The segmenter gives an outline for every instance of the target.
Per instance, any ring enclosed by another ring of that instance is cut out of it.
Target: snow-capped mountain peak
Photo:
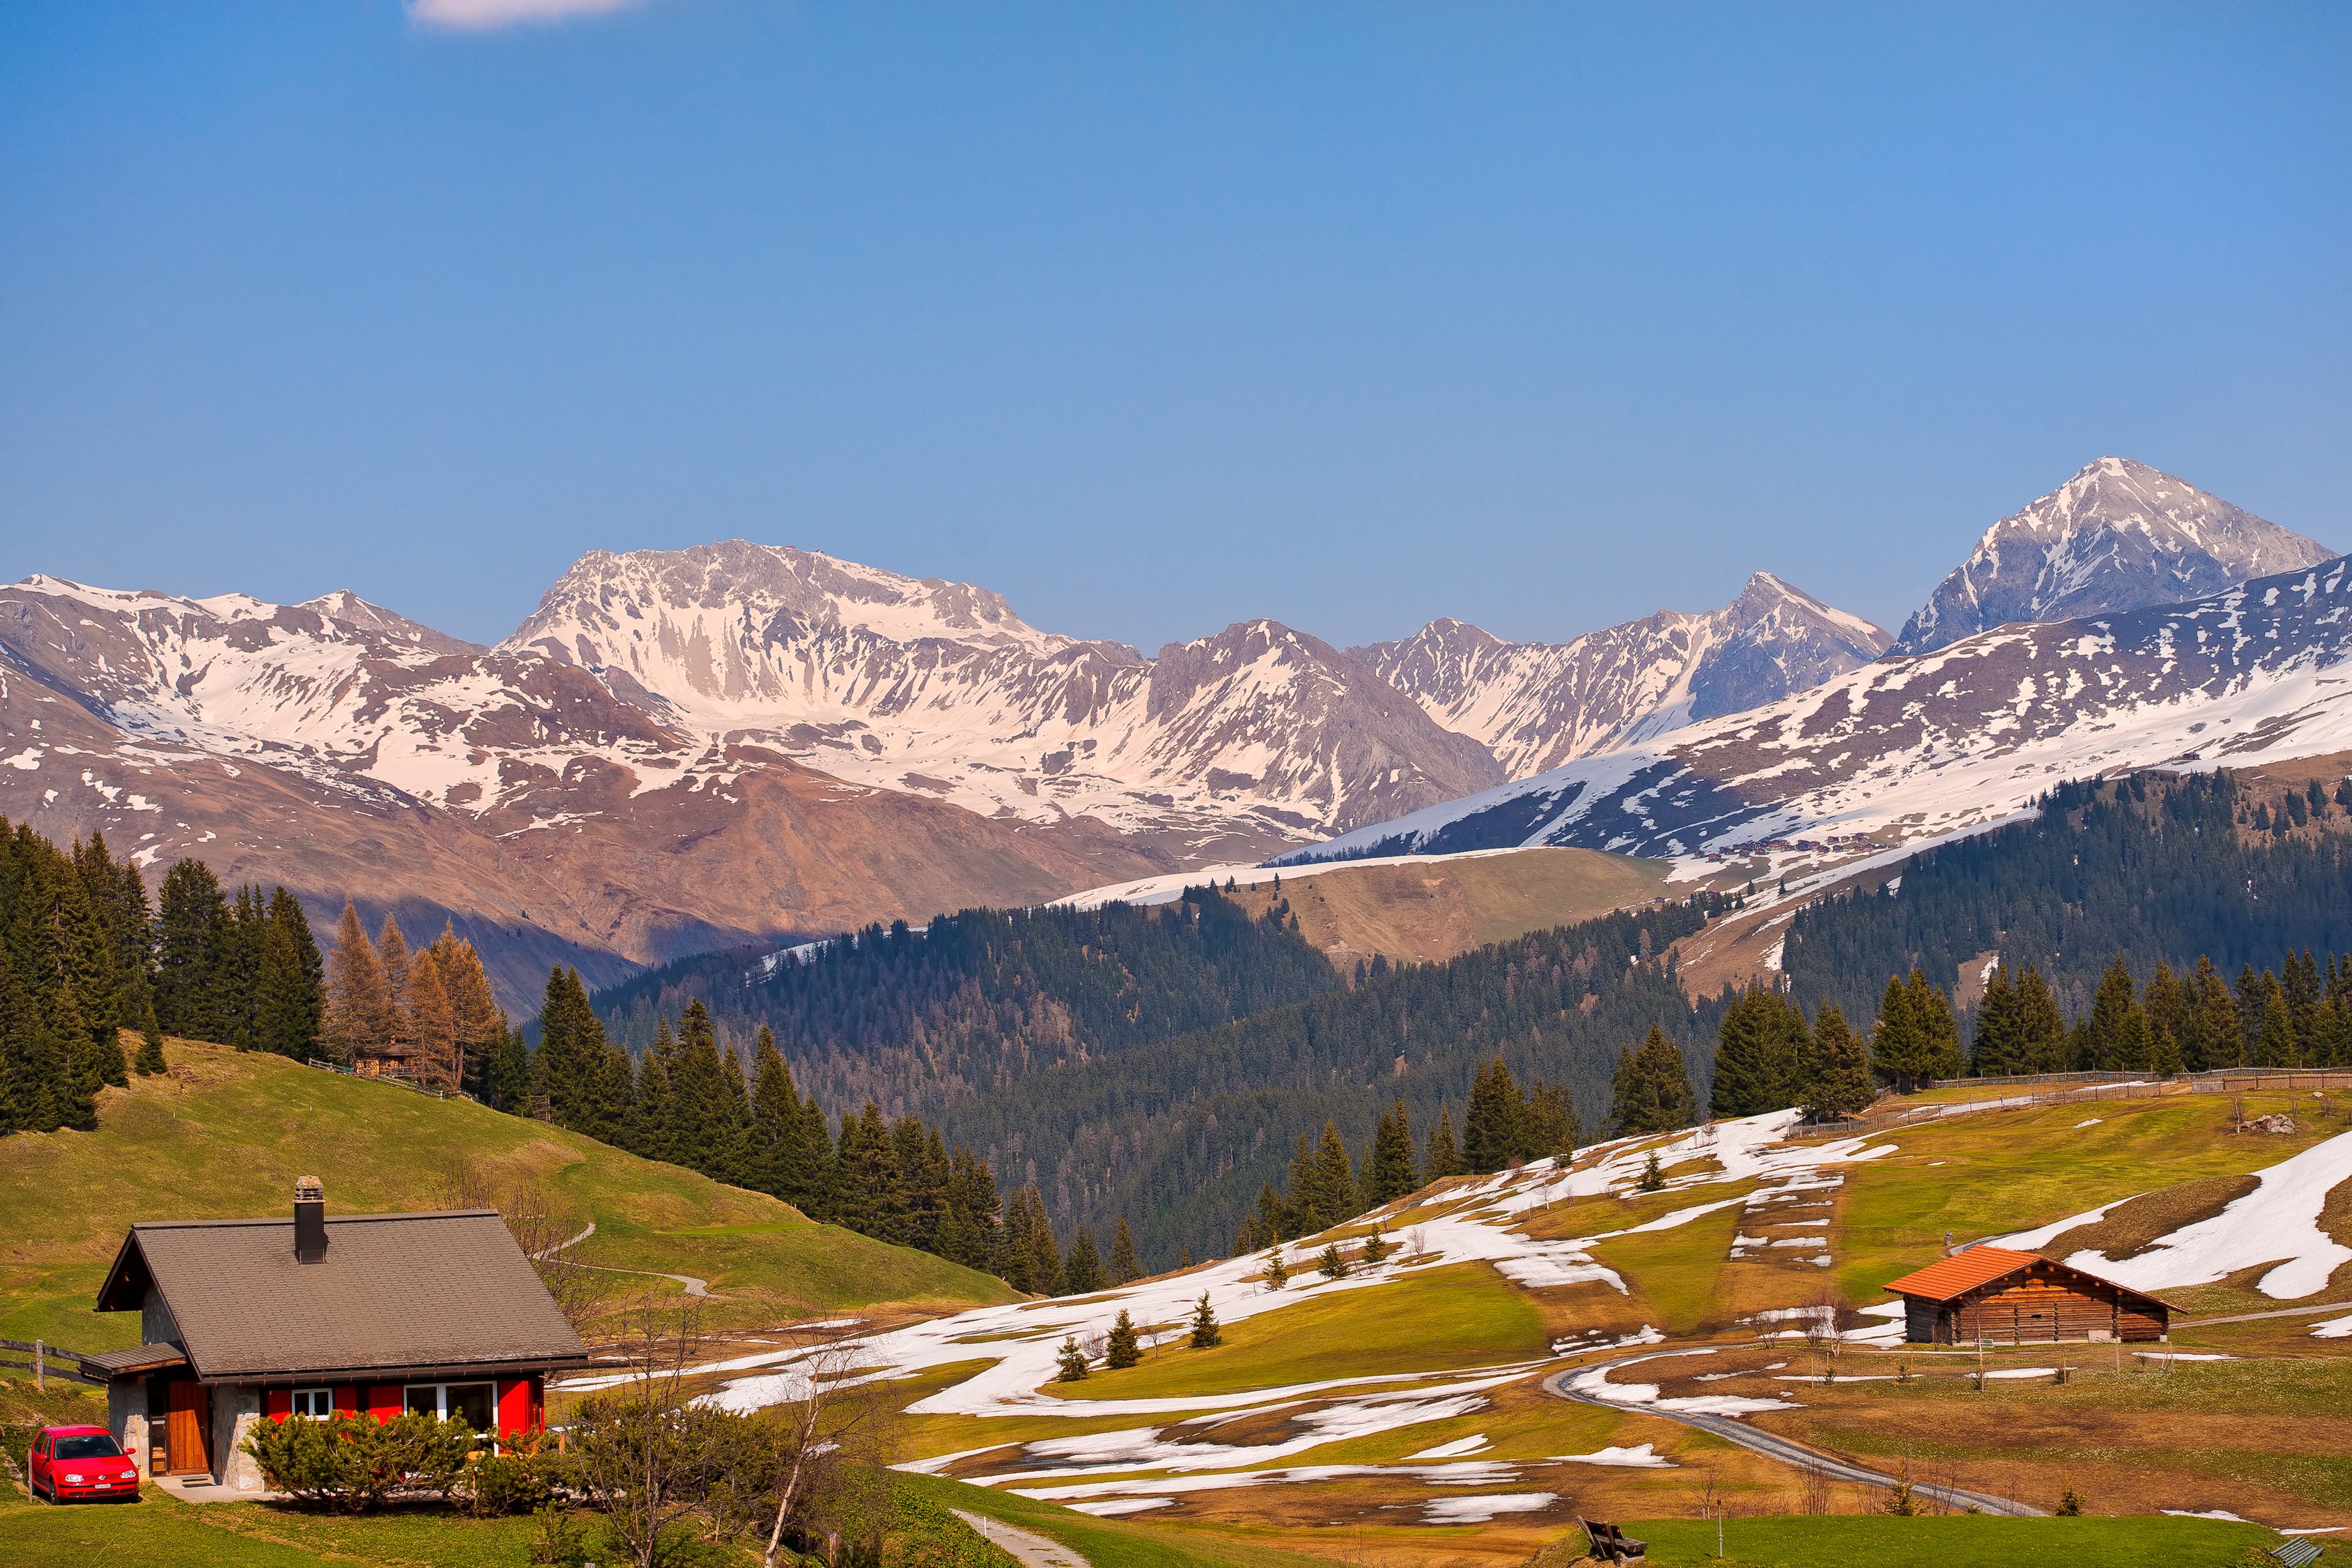
[[[1559,644],[1507,643],[1460,620],[1434,620],[1408,639],[1353,650],[1440,724],[1487,745],[1512,778],[1528,777],[1572,760],[1625,746],[1690,721],[1772,700],[1870,661],[1887,645],[1887,634],[1862,618],[1829,606],[1769,573],[1758,572],[1727,606],[1701,614],[1665,611]]]
[[[1898,653],[1925,652],[2004,624],[2053,620],[2172,603],[2211,594],[2251,578],[2316,564],[2333,554],[2327,548],[2146,465],[2109,455],[2089,464],[2055,490],[1990,527],[1964,563],[1947,577],[1895,643]]]

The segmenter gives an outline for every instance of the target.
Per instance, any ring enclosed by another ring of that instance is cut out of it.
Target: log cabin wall
[[[1940,1316],[1938,1339],[1954,1343],[2014,1343],[2120,1338],[2129,1342],[2163,1340],[2169,1327],[2160,1308],[2121,1291],[2101,1291],[2098,1281],[2046,1278],[2037,1274],[1948,1304]]]

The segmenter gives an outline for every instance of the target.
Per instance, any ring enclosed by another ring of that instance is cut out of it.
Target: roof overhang
[[[520,1376],[583,1368],[594,1364],[590,1357],[582,1356],[433,1365],[380,1365],[365,1367],[232,1370],[211,1373],[199,1372],[197,1381],[208,1386],[256,1384],[299,1385],[320,1384],[377,1384],[424,1381],[445,1382]]]

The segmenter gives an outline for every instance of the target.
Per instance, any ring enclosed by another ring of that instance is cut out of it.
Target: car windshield
[[[62,1436],[56,1440],[56,1458],[60,1460],[75,1460],[121,1457],[121,1451],[113,1437],[104,1435]]]

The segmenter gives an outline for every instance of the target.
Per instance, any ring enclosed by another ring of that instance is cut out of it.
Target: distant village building
[[[2170,1306],[2162,1300],[2037,1254],[1982,1246],[1967,1248],[1885,1287],[1906,1300],[1906,1342],[1947,1344],[2053,1342],[2064,1340],[2158,1342],[2168,1338]]]
[[[132,1226],[97,1298],[98,1311],[141,1311],[143,1342],[136,1348],[83,1357],[86,1371],[109,1382],[109,1427],[150,1476],[200,1478],[243,1491],[262,1487],[257,1466],[239,1446],[255,1421],[367,1412],[383,1419],[419,1410],[509,1437],[543,1428],[545,1374],[587,1364],[588,1353],[494,1209],[327,1218],[320,1184],[307,1176],[297,1185],[292,1215],[278,1218],[144,1222]]]

